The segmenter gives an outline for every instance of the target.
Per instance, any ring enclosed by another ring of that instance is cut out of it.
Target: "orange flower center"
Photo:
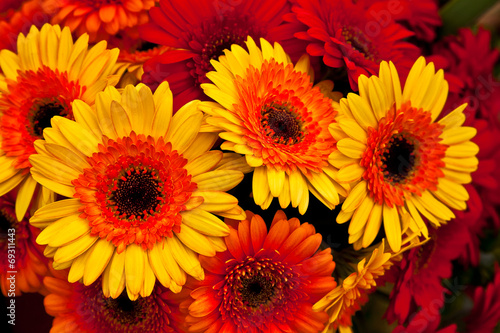
[[[368,133],[367,148],[362,157],[361,165],[366,169],[363,175],[364,179],[368,181],[369,192],[372,197],[379,204],[385,203],[391,207],[395,205],[403,206],[405,193],[409,192],[419,195],[427,189],[436,190],[438,178],[445,176],[440,168],[444,167],[443,160],[447,146],[439,143],[443,125],[432,123],[430,112],[426,112],[421,109],[412,108],[408,102],[396,111],[391,109],[386,117],[381,119],[377,129],[369,128]]]
[[[135,243],[146,249],[151,249],[155,243],[166,237],[172,237],[172,231],[180,232],[182,217],[179,212],[186,210],[185,205],[197,187],[195,183],[191,182],[191,177],[183,167],[188,161],[171,148],[171,143],[165,143],[162,138],[157,140],[132,132],[130,136],[114,140],[105,138],[97,153],[88,159],[91,168],[87,168],[73,183],[75,187],[75,197],[79,198],[84,205],[81,209],[83,217],[89,220],[92,234],[113,242],[119,252],[123,251],[128,244]]]
[[[18,169],[26,168],[25,173],[31,165],[28,159],[31,154],[36,153],[32,142],[43,137],[43,129],[51,126],[50,120],[54,115],[63,116],[73,119],[71,104],[74,99],[80,98],[86,87],[81,87],[78,82],[70,81],[66,72],[60,73],[45,66],[35,71],[28,71],[20,72],[16,80],[7,80],[8,92],[0,96],[0,107],[3,112],[0,119],[0,131],[2,138],[2,149],[8,156],[17,157],[12,166]]]

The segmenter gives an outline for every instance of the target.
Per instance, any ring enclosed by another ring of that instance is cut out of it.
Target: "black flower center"
[[[111,298],[105,298],[106,307],[111,310],[115,314],[115,318],[122,324],[134,324],[138,321],[142,320],[144,316],[143,311],[143,304],[144,302],[142,298],[135,301],[130,300],[125,291],[119,297],[115,299]]]
[[[272,103],[263,107],[261,112],[262,116],[261,121],[262,126],[267,136],[272,138],[277,143],[291,145],[301,142],[303,138],[302,123],[300,117],[290,110],[289,106],[275,103]]]
[[[31,128],[28,129],[32,135],[43,139],[43,130],[47,127],[51,127],[51,121],[52,117],[57,116],[67,116],[67,106],[63,104],[59,101],[55,99],[53,100],[48,100],[42,99],[34,102],[29,116]]]
[[[400,133],[392,136],[386,146],[381,158],[383,165],[382,169],[384,173],[384,180],[394,183],[403,183],[413,171],[417,163],[416,154],[416,144],[410,135]]]
[[[275,291],[274,285],[270,281],[259,275],[256,275],[242,281],[242,287],[240,291],[243,302],[248,306],[255,308],[267,303],[271,301],[274,295]]]
[[[148,170],[128,170],[117,182],[115,190],[112,193],[111,201],[116,205],[116,209],[119,215],[128,218],[144,218],[148,215],[154,213],[160,203],[162,193],[157,179],[152,171]]]
[[[15,221],[13,221],[13,217],[7,213],[4,209],[0,209],[0,231],[2,234],[6,234],[8,233],[8,229],[13,228]]]

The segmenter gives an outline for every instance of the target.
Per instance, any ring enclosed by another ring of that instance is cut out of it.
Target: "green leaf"
[[[497,3],[498,0],[452,0],[442,7],[440,11],[440,15],[443,21],[442,34],[443,35],[455,34],[459,28],[464,27],[472,26],[481,15]]]

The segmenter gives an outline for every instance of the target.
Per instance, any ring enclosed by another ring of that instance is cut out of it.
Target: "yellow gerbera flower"
[[[313,307],[313,311],[325,311],[329,314],[329,319],[328,323],[322,332],[334,332],[338,329],[342,333],[352,332],[351,328],[352,324],[351,317],[357,311],[368,301],[368,295],[376,286],[376,279],[384,274],[393,264],[392,258],[396,257],[390,253],[384,253],[384,241],[372,252],[357,264],[356,271],[340,282],[338,286],[316,303]]]
[[[43,185],[64,196],[73,198],[60,201],[44,206],[30,219],[30,223],[43,229],[36,241],[40,244],[47,244],[46,255],[54,258],[54,266],[58,269],[70,267],[69,282],[81,281],[88,286],[103,274],[103,291],[107,296],[118,297],[125,287],[131,300],[150,295],[156,279],[172,290],[178,292],[186,281],[186,273],[200,280],[205,277],[197,255],[213,256],[226,248],[222,238],[230,233],[227,225],[211,213],[233,218],[241,218],[245,216],[235,197],[226,193],[243,179],[243,173],[229,169],[237,154],[223,158],[222,151],[209,151],[217,138],[217,134],[200,132],[204,115],[198,108],[199,101],[189,102],[172,117],[172,94],[166,81],[152,94],[150,89],[143,84],[126,86],[122,95],[112,86],[96,96],[95,110],[79,99],[73,103],[74,121],[59,117],[52,118],[52,127],[44,130],[45,141],[39,140],[34,144],[38,153],[30,157],[33,177]]]
[[[469,196],[463,185],[471,181],[470,173],[477,169],[478,160],[475,156],[479,147],[469,140],[477,133],[473,127],[461,127],[465,119],[463,113],[466,103],[435,123],[447,99],[448,84],[444,79],[442,69],[436,73],[433,62],[426,65],[423,56],[414,63],[402,93],[398,73],[392,63],[382,62],[379,76],[361,76],[358,83],[360,90],[359,95],[351,94],[340,101],[341,110],[337,122],[330,125],[329,130],[338,141],[336,150],[330,157],[330,162],[340,169],[338,176],[340,181],[348,183],[357,182],[343,205],[336,222],[343,223],[350,219],[349,240],[357,249],[370,245],[375,238],[383,222],[388,242],[394,253],[400,250],[403,230],[402,225],[409,225],[408,231],[428,236],[428,231],[421,214],[436,227],[455,217],[450,208],[464,210]]]
[[[203,109],[212,116],[207,121],[221,131],[220,136],[225,141],[220,147],[245,155],[247,163],[254,168],[253,181],[253,196],[256,203],[266,210],[274,197],[278,197],[281,207],[285,208],[291,203],[293,207],[298,207],[301,214],[306,212],[309,202],[309,191],[332,210],[339,202],[339,194],[345,196],[348,185],[340,186],[336,181],[338,169],[328,163],[328,156],[336,150],[335,141],[327,129],[337,113],[334,107],[336,103],[322,93],[319,87],[312,87],[313,76],[308,57],[304,57],[294,66],[280,45],[276,43],[272,46],[264,39],[260,39],[261,51],[250,36],[246,42],[249,52],[235,44],[219,60],[211,62],[216,71],[208,72],[207,77],[215,84],[202,84],[203,91],[221,105],[210,102],[205,103]]]
[[[17,43],[17,54],[7,50],[0,51],[0,66],[3,73],[0,78],[0,196],[5,194],[20,184],[15,210],[18,220],[23,219],[34,193],[38,193],[38,207],[51,200],[51,192],[44,188],[37,190],[36,181],[31,177],[29,172],[31,165],[28,159],[31,154],[36,153],[32,142],[43,137],[43,128],[50,126],[50,120],[55,114],[73,119],[71,108],[72,101],[79,98],[90,104],[94,103],[96,93],[103,90],[109,84],[116,84],[117,78],[112,83],[109,76],[116,62],[119,53],[118,49],[107,50],[105,40],[88,49],[88,35],[83,35],[74,43],[69,29],[45,24],[40,31],[33,25],[27,35],[20,34]]]

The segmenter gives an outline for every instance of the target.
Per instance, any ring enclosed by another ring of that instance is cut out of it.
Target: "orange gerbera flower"
[[[221,130],[220,137],[226,141],[220,147],[244,155],[249,166],[254,167],[253,182],[253,196],[256,204],[267,210],[274,197],[278,197],[281,207],[285,208],[290,204],[304,214],[308,208],[310,192],[332,210],[340,201],[339,195],[346,196],[349,185],[338,185],[337,180],[338,170],[328,162],[329,156],[336,151],[335,140],[328,130],[328,125],[335,122],[337,103],[325,96],[320,87],[312,85],[314,79],[308,56],[304,56],[294,66],[281,46],[277,42],[273,46],[264,39],[260,40],[260,49],[250,36],[246,43],[248,52],[238,45],[233,45],[218,61],[212,60],[212,64],[216,70],[206,75],[214,84],[202,84],[205,93],[219,103],[203,102],[203,110],[212,115],[206,121]],[[334,85],[330,83],[330,92]],[[320,86],[327,86],[324,81]]]
[[[114,36],[120,31],[130,27],[135,27],[148,21],[148,10],[155,5],[155,0],[82,0],[42,0],[42,5],[45,11],[53,16],[52,21],[53,24],[59,24],[67,26],[79,36],[85,33],[89,34],[91,42],[105,39],[110,36]]]
[[[189,312],[186,321],[190,332],[202,332],[206,333],[223,332],[231,333],[242,332],[260,333],[265,332],[317,332],[323,328],[328,316],[323,312],[313,312],[312,305],[337,285],[331,274],[336,264],[332,260],[331,249],[316,252],[322,240],[321,235],[316,233],[314,227],[307,223],[301,224],[297,218],[288,219],[281,210],[275,214],[269,233],[262,218],[247,211],[247,220],[239,221],[237,230],[231,227],[230,234],[224,239],[228,250],[213,257],[200,256],[200,260],[207,273],[204,280],[197,283],[190,295],[191,299],[181,304],[181,308],[187,308]]]
[[[5,49],[13,51],[17,50],[17,40],[19,33],[27,33],[32,25],[40,27],[49,21],[49,16],[42,14],[42,9],[39,0],[29,0],[27,1],[2,1],[2,7],[0,10],[0,36],[3,36],[0,40],[0,50]]]
[[[106,297],[103,293],[101,279],[88,286],[78,283],[67,283],[67,271],[58,271],[55,277],[46,277],[43,282],[49,292],[44,301],[46,312],[50,315],[55,317],[50,333],[70,333],[74,332],[85,333],[156,333],[179,332],[173,328],[173,321],[180,313],[177,306],[167,299],[167,289],[159,284],[155,286],[151,295],[147,297],[142,297],[135,301],[130,301],[125,292],[116,299]]]

